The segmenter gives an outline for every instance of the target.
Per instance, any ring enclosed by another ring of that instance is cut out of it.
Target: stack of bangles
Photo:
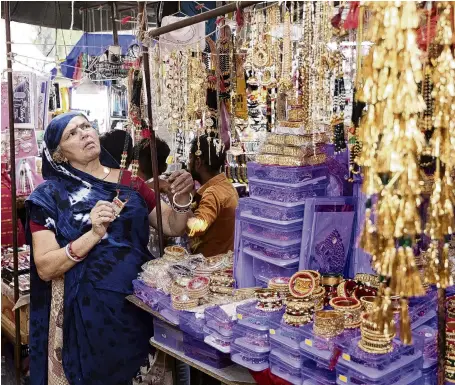
[[[361,339],[358,344],[359,348],[368,353],[375,354],[384,354],[392,352],[393,348],[392,341],[396,333],[394,333],[387,335],[381,333],[373,322],[369,320],[370,315],[364,312],[361,317],[362,322],[360,327],[361,331]]]
[[[315,312],[314,317],[313,331],[316,336],[327,338],[332,338],[337,336],[344,332],[344,313],[334,310],[322,310]]]
[[[72,248],[72,246],[73,242],[71,242],[67,244],[65,248],[65,252],[67,257],[74,262],[78,263],[79,262],[83,261],[86,257],[88,255],[81,256],[77,256],[79,255],[75,254]]]
[[[344,328],[351,329],[360,327],[361,323],[361,318],[362,309],[361,302],[355,298],[349,297],[334,297],[330,302],[330,306],[335,310],[339,311],[343,313],[345,318],[344,321]]]
[[[290,278],[288,277],[276,277],[271,279],[270,279],[268,283],[268,288],[279,292],[281,297],[285,298],[289,293],[289,282]]]
[[[187,310],[198,306],[199,304],[199,299],[192,299],[186,294],[181,294],[183,295],[176,296],[172,296],[172,304],[174,309],[179,310]]]
[[[232,268],[228,270],[224,270],[215,272],[211,275],[210,280],[210,291],[215,294],[227,295],[232,295],[235,283],[235,278],[234,280],[233,275]]]
[[[362,306],[363,312],[366,313],[372,313],[374,308],[375,304],[376,297],[372,296],[364,296],[360,299]]]
[[[450,320],[451,319],[455,320],[455,296],[450,296],[452,297],[447,298],[447,316]]]
[[[288,296],[286,300],[286,311],[283,317],[283,321],[288,325],[298,327],[306,324],[312,321],[314,310],[315,303],[313,299],[309,297],[305,298],[297,298],[292,296]]]
[[[315,311],[323,310],[324,306],[325,291],[324,287],[320,286],[319,287],[315,289],[311,296],[312,300],[314,301],[315,307]]]
[[[191,207],[193,199],[193,196],[190,192],[189,196],[189,200],[187,204],[183,205],[176,203],[175,199],[177,194],[174,194],[172,198],[172,203],[171,205],[173,210],[178,213],[183,214],[184,214],[188,213],[191,209]]]
[[[451,321],[446,323],[446,356],[445,377],[446,381],[451,383],[455,383],[455,321]]]
[[[343,276],[341,275],[323,275],[321,278],[321,283],[325,290],[324,306],[325,305],[329,305],[330,298],[331,299],[337,296],[337,288],[339,284],[343,281]]]
[[[270,289],[260,289],[255,291],[255,296],[258,301],[256,305],[256,309],[268,312],[280,311],[283,307],[283,301],[278,291]]]
[[[164,253],[163,258],[171,262],[178,262],[186,258],[188,255],[187,250],[180,246],[169,246],[164,249]]]
[[[303,270],[299,271],[292,276],[289,281],[289,291],[292,296],[299,298],[304,298],[312,295],[315,290],[320,287],[320,275],[318,272],[310,270]]]
[[[193,278],[188,282],[187,289],[188,296],[192,299],[198,299],[206,297],[209,293],[209,282],[210,282],[209,278],[205,277],[196,277],[194,278]]]

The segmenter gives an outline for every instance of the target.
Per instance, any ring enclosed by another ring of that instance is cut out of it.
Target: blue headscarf
[[[71,111],[60,115],[51,120],[45,131],[43,146],[42,174],[44,179],[49,179],[66,176],[67,177],[73,178],[87,185],[90,185],[88,183],[75,176],[74,170],[70,165],[64,164],[58,164],[53,161],[52,156],[59,145],[64,131],[68,124],[74,117],[81,116],[88,120],[86,116],[83,113],[75,111]],[[120,167],[110,154],[103,148],[101,148],[100,161],[104,166],[114,168]]]
[[[67,271],[64,276],[63,345],[62,355],[65,374],[70,385],[103,385],[107,383],[128,385],[139,367],[143,364],[148,352],[148,338],[152,335],[150,319],[143,319],[147,314],[127,302],[124,297],[132,293],[132,282],[140,271],[142,264],[152,258],[147,248],[149,237],[149,227],[147,206],[141,195],[128,186],[104,181],[73,167],[68,163],[56,164],[51,155],[58,147],[64,130],[70,121],[81,113],[70,112],[59,116],[51,121],[45,132],[43,148],[43,175],[46,181],[37,187],[27,200],[27,241],[31,244],[30,221],[43,226],[54,232],[56,241],[61,249],[91,229],[89,213],[99,200],[112,201],[118,192],[121,198],[128,201],[119,218],[110,224],[106,235],[88,254],[86,258]],[[48,385],[48,349],[49,317],[52,295],[50,282],[45,282],[39,278],[32,247],[31,269],[30,334],[30,385]],[[118,167],[117,162],[101,147],[100,161],[104,166]]]

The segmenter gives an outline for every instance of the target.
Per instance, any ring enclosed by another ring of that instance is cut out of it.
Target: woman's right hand
[[[115,220],[115,213],[111,202],[103,201],[98,201],[90,213],[90,218],[92,225],[92,232],[101,238],[105,237],[109,224]]]

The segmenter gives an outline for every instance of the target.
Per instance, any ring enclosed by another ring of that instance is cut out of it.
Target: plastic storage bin
[[[335,370],[330,370],[326,368],[321,367],[316,361],[302,357],[301,364],[301,369],[302,385],[336,385],[336,374]]]
[[[282,311],[270,312],[266,312],[255,308],[257,301],[253,301],[237,306],[237,319],[243,323],[248,323],[252,325],[258,330],[266,332],[269,332],[269,329],[271,322],[279,322],[284,314],[284,305]]]
[[[242,242],[242,252],[247,254],[257,259],[280,266],[296,265],[299,261],[300,255],[300,246],[299,244],[292,246],[284,247],[268,244],[257,240],[249,239],[244,239]]]
[[[167,296],[165,293],[149,286],[144,283],[143,281],[139,280],[133,280],[134,295],[146,304],[152,308],[152,310],[158,310],[159,306],[159,301]]]
[[[272,352],[269,357],[269,360],[271,373],[285,380],[294,385],[301,385],[301,373],[300,368],[296,368],[290,365],[281,359]]]
[[[263,242],[277,246],[287,247],[290,246],[300,245],[302,234],[302,224],[294,225],[287,225],[285,226],[266,223],[257,218],[257,220],[251,219],[242,219],[240,222],[240,226],[242,239],[246,238]]]
[[[160,314],[167,320],[171,323],[175,325],[179,325],[179,312],[181,311],[176,310],[173,308],[170,296],[166,296],[160,300],[158,305],[159,311]]]
[[[323,180],[319,180],[313,184],[308,184],[296,187],[273,185],[269,183],[262,183],[257,181],[249,180],[249,187],[250,197],[268,203],[282,205],[286,207],[293,207],[306,201],[304,199],[321,196],[325,196],[328,181],[327,178],[323,178]]]
[[[224,353],[230,353],[230,346],[233,340],[233,337],[227,337],[220,334],[215,330],[211,328],[207,325],[204,325],[204,342],[210,346]]]
[[[406,379],[420,371],[420,378],[421,376],[420,370],[422,367],[422,353],[419,350],[412,355],[404,355],[392,363],[387,367],[381,370],[343,359],[338,360],[336,367],[337,377],[337,382],[344,384],[359,384],[363,383],[371,385],[379,385],[402,384],[408,383]]]
[[[275,265],[275,264],[264,261],[260,259],[254,258],[253,261],[253,273],[255,278],[260,280],[267,281],[273,278],[278,277],[290,277],[298,271],[298,265],[296,264],[284,266]]]
[[[154,337],[155,341],[178,351],[183,352],[183,332],[175,328],[156,318],[153,318],[154,332]]]
[[[281,336],[276,333],[274,334],[270,333],[270,350],[274,355],[290,365],[295,368],[300,368],[300,364],[301,356],[299,346],[295,341],[289,345],[284,342],[289,339],[279,337]]]
[[[262,221],[269,223],[281,225],[301,224],[303,220],[304,210],[304,204],[293,207],[285,207],[262,202],[251,198],[240,199],[238,209],[240,213],[240,218],[261,218]]]
[[[257,326],[244,321],[239,321],[233,328],[233,339],[236,344],[243,347],[258,353],[266,353],[270,351],[269,332],[267,327]]]
[[[249,369],[256,372],[263,371],[269,367],[269,353],[261,353],[253,352],[243,347],[238,345],[234,341],[231,345],[231,360],[236,363]]]
[[[215,368],[223,368],[232,365],[229,354],[224,354],[213,348],[203,342],[196,339],[187,334],[184,334],[184,339],[183,350],[186,356],[202,362],[206,364]]]
[[[203,331],[205,323],[205,318],[203,313],[198,313],[183,311],[179,311],[179,326],[181,330],[197,339],[202,340],[204,339],[204,331]]]
[[[232,337],[233,333],[232,332],[233,325],[235,324],[236,320],[235,318],[233,319],[222,309],[218,306],[215,306],[206,308],[204,313],[206,321],[206,325],[212,329],[216,331],[223,336],[228,337]]]
[[[328,168],[325,166],[311,167],[284,167],[269,165],[264,165],[253,162],[249,162],[247,165],[248,169],[248,177],[249,181],[255,180],[264,181],[269,181],[278,184],[282,183],[284,185],[297,184],[322,177],[328,178]]]

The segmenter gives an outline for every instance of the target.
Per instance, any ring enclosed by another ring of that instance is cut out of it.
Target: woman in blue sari
[[[46,181],[35,190],[26,202],[28,218],[27,234],[32,244],[31,285],[30,342],[31,359],[30,380],[32,385],[128,385],[148,357],[149,338],[152,334],[151,323],[147,314],[124,300],[132,291],[132,282],[137,276],[142,264],[152,258],[147,248],[149,236],[149,225],[156,225],[155,196],[142,180],[132,180],[130,172],[121,173],[117,164],[100,145],[97,134],[83,115],[69,112],[53,119],[47,128],[44,136],[42,173]],[[172,208],[163,204],[163,229],[168,236],[182,235],[186,226],[193,182],[189,173],[179,171],[170,177],[177,205]],[[116,196],[126,204],[118,217],[112,202]]]

